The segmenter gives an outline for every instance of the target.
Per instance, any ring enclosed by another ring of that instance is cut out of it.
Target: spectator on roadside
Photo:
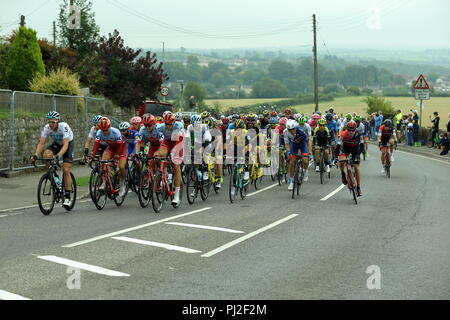
[[[377,134],[381,125],[382,125],[384,116],[383,116],[381,111],[379,111],[376,113],[375,124],[375,130]]]
[[[369,117],[369,121],[371,130],[371,137],[374,142],[377,138],[376,138],[375,121],[375,116],[373,112]]]
[[[434,117],[432,121],[431,118],[431,114],[429,117],[433,125],[432,124],[431,137],[431,141],[432,143],[431,148],[434,148],[435,146],[435,138],[439,133],[439,126],[440,118],[437,111],[433,113]]]
[[[397,111],[394,117],[394,121],[396,130],[397,141],[400,143],[401,143],[402,131],[402,124],[403,114],[402,116],[401,110],[397,110]]]
[[[411,108],[411,110],[413,113],[412,119],[413,125],[413,135],[414,143],[417,143],[419,138],[419,128],[420,128],[419,124],[419,120],[418,111],[416,110],[412,110]]]
[[[447,125],[447,132],[450,137],[450,120],[449,121]],[[449,119],[450,119],[450,113],[448,113]]]
[[[194,95],[193,97],[192,95],[189,99],[189,107],[191,110],[195,109],[197,105],[195,99]]]
[[[413,123],[411,122],[407,124],[406,134],[408,147],[409,146],[413,146],[413,141],[414,143],[413,136]]]
[[[440,155],[446,155],[449,153],[450,145],[450,141],[448,133],[441,133],[439,143],[440,146],[442,151],[441,151]]]

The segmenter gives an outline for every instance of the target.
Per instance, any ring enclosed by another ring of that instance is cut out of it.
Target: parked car
[[[169,103],[162,102],[154,100],[150,100],[152,101],[145,101],[142,106],[138,109],[138,114],[141,118],[144,114],[149,113],[155,116],[162,116],[165,111],[169,111],[173,112],[173,105]]]

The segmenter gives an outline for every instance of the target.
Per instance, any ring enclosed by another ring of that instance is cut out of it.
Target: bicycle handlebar
[[[35,159],[31,161],[34,167],[37,167],[36,162],[37,161],[50,161],[50,165],[54,165],[60,168],[61,166],[59,162],[59,160],[52,158],[38,158],[40,157],[33,158],[33,155],[31,158]]]

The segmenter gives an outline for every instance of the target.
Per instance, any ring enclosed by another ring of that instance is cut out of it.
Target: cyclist
[[[361,122],[364,126],[364,134],[363,132],[364,140],[364,154],[367,159],[368,156],[368,142],[371,129],[370,128],[370,124],[365,118],[361,118]]]
[[[346,129],[347,123],[351,121],[352,121],[352,114],[348,113],[343,120],[341,124],[341,132],[345,131]]]
[[[316,166],[315,171],[319,173],[319,167],[320,151],[320,147],[324,147],[324,160],[326,165],[325,169],[328,174],[330,171],[330,167],[329,162],[330,156],[329,147],[331,143],[331,137],[330,132],[326,126],[326,122],[325,119],[319,119],[318,126],[314,129],[313,136],[313,142],[314,146],[318,146],[319,148],[314,148],[314,153]]]
[[[291,119],[286,122],[286,129],[284,130],[285,144],[285,148],[289,153],[292,161],[289,162],[289,168],[290,182],[287,190],[293,190],[294,184],[293,178],[294,176],[294,168],[296,157],[300,150],[302,156],[308,155],[308,144],[309,139],[307,134],[298,124],[295,120]],[[304,182],[308,181],[308,166],[309,164],[308,157],[302,157],[303,164]]]
[[[143,126],[140,130],[137,139],[135,154],[143,154],[145,150],[145,145],[149,144],[147,155],[152,157],[156,151],[160,146],[161,143],[164,139],[164,137],[157,127],[156,117],[150,114],[143,114],[142,119]]]
[[[156,120],[157,124],[163,124],[164,123],[163,118],[162,116],[156,116]]]
[[[264,110],[262,113],[263,118],[260,121],[260,125],[261,129],[265,129],[269,127],[270,123],[270,118],[271,116],[268,110]]]
[[[70,206],[71,202],[70,199],[70,195],[72,188],[72,181],[70,173],[73,160],[74,139],[72,130],[68,124],[60,121],[61,119],[60,114],[54,110],[47,113],[47,123],[42,130],[40,139],[34,155],[30,161],[35,162],[37,157],[42,153],[46,141],[49,136],[54,142],[45,149],[43,157],[46,158],[53,158],[59,161],[63,159],[63,164],[62,168],[64,177],[64,182],[65,192],[63,206]]]
[[[384,159],[385,153],[389,143],[390,154],[391,152],[390,161],[394,163],[393,151],[394,147],[397,143],[397,138],[393,126],[391,119],[386,119],[380,127],[378,133],[378,141],[381,152],[381,157],[382,169],[381,171],[384,175],[385,171],[384,166],[385,166]]]
[[[136,140],[137,140],[139,134],[137,130],[131,129],[131,124],[128,122],[123,122],[119,124],[119,129],[126,141],[128,148],[128,155],[131,155],[135,153]]]
[[[251,148],[250,142],[250,138],[246,129],[245,124],[243,119],[237,119],[235,123],[235,128],[231,129],[227,137],[227,146],[229,150],[227,150],[227,155],[232,156],[235,160],[238,155],[245,155],[245,159],[246,159],[244,167],[244,180],[248,181],[249,177],[249,168],[247,159]],[[230,193],[234,194],[235,190],[233,189]],[[242,152],[241,154],[238,151],[238,147]]]
[[[310,118],[307,123],[308,123],[312,130],[313,130],[317,127],[318,123],[318,122],[321,118],[321,116],[319,114],[315,113],[311,116],[311,120]]]
[[[93,158],[97,153],[99,146],[100,148],[101,141],[105,142],[108,146],[104,152],[102,156],[102,160],[109,160],[116,156],[120,159],[118,160],[120,171],[120,185],[119,196],[122,197],[125,195],[126,190],[125,181],[126,175],[127,153],[127,146],[126,141],[119,130],[115,128],[111,127],[111,123],[110,118],[104,117],[98,122],[99,129],[96,135],[96,139],[94,145],[91,155]],[[104,181],[100,188],[102,189],[106,186]]]
[[[130,119],[130,120],[132,127],[132,129],[138,132],[141,128],[143,126],[141,117],[137,116],[135,116]]]
[[[84,159],[86,163],[87,161],[87,157],[89,154],[89,148],[91,141],[96,139],[95,138],[96,134],[99,129],[98,124],[99,120],[103,117],[101,115],[97,115],[92,118],[93,125],[91,128],[86,141],[84,151]],[[106,145],[108,144],[101,144],[99,148],[99,155],[101,156],[108,146]]]
[[[326,121],[326,126],[330,132],[331,137],[331,141],[332,155],[334,156],[335,151],[339,133],[339,129],[337,121],[333,119],[333,114],[329,113],[327,113],[325,117]],[[334,163],[331,163],[331,165],[335,165],[333,164],[336,163],[337,159],[335,159]]]
[[[171,111],[165,111],[163,118],[164,123],[157,125],[157,129],[164,135],[164,139],[155,154],[156,157],[166,157],[170,154],[174,167],[174,177],[175,193],[171,204],[177,204],[181,201],[179,197],[181,185],[181,172],[180,168],[181,160],[183,156],[183,146],[182,142],[183,138],[183,126],[180,122],[176,122],[175,117]]]
[[[312,151],[312,135],[313,131],[311,127],[308,123],[308,119],[309,120],[307,116],[302,117],[304,118],[299,118],[298,122],[301,128],[307,133],[308,137],[308,148],[309,154],[311,157]]]
[[[339,136],[338,144],[336,148],[335,157],[341,161],[347,159],[348,154],[352,154],[354,165],[357,184],[357,193],[358,197],[362,196],[362,192],[360,186],[360,170],[359,166],[360,160],[360,155],[362,151],[363,153],[364,143],[363,136],[357,132],[357,124],[353,121],[349,121],[347,124],[347,129],[342,132]],[[340,162],[340,166],[343,184],[346,185],[347,183],[346,177],[344,171],[344,162]]]
[[[185,131],[187,128],[191,123],[191,116],[187,115],[184,115],[182,119],[183,124]]]

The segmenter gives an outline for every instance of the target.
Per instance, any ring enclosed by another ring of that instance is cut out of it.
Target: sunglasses
[[[144,124],[144,125],[146,128],[155,126],[152,124]]]
[[[48,124],[55,124],[58,122],[56,121],[48,121]]]

